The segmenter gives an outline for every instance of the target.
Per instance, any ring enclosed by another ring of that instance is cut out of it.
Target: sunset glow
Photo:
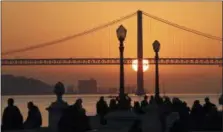
[[[1,6],[2,16],[2,33],[1,38],[2,42],[2,52],[31,47],[41,44],[58,40],[81,33],[88,30],[93,29],[128,15],[140,10],[144,12],[180,25],[212,35],[222,37],[222,2],[140,2],[10,2],[4,1]],[[119,25],[123,25],[127,30],[126,38],[124,42],[125,46],[124,55],[125,58],[137,58],[137,17],[136,15],[129,18],[86,35],[41,48],[13,54],[2,56],[2,59],[8,59],[29,58],[33,59],[38,58],[48,59],[53,58],[119,58],[119,41],[116,35],[116,31]],[[182,30],[143,15],[143,58],[153,58],[155,54],[153,50],[152,43],[157,39],[162,47],[159,53],[159,58],[189,58],[222,57],[222,42],[203,37],[184,30]],[[66,85],[71,84],[75,86],[80,79],[87,79],[93,77],[98,80],[98,84],[102,87],[118,87],[119,69],[117,65],[97,65],[89,66],[77,65],[75,66],[57,65],[55,66],[6,66],[2,67],[2,74],[9,74],[39,79],[49,84],[54,84],[59,80],[63,80]],[[184,90],[190,86],[192,92],[198,91],[198,86],[201,91],[210,90],[210,87],[215,87],[214,92],[221,88],[222,84],[222,69],[214,66],[160,65],[160,75],[165,82],[167,89],[171,91]],[[130,66],[125,66],[126,83],[132,85],[136,85],[137,60]],[[153,83],[154,73],[154,69],[149,64],[143,67],[144,71],[151,70],[144,73],[145,87],[150,88]],[[192,80],[188,82],[183,80],[188,80],[188,78]]]
[[[149,68],[149,61],[147,60],[143,60],[143,72],[147,71]],[[134,71],[138,71],[138,60],[133,60],[132,64],[132,68]]]

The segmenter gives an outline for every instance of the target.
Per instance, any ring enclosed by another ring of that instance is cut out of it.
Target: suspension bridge
[[[218,46],[222,47],[222,38],[205,33],[180,25],[158,17],[145,12],[139,10],[139,11],[130,14],[110,22],[80,33],[65,37],[48,42],[46,42],[19,49],[12,50],[3,52],[2,53],[3,58],[1,60],[2,66],[12,66],[35,65],[118,65],[120,60],[117,58],[111,57],[107,58],[103,57],[97,58],[89,58],[91,57],[85,58],[81,57],[63,58],[19,58],[10,59],[6,57],[15,54],[22,53],[51,46],[60,44],[64,42],[85,36],[119,23],[131,18],[137,15],[137,57],[129,58],[130,57],[124,59],[124,64],[128,65],[132,64],[132,61],[138,59],[137,84],[137,88],[138,94],[144,93],[143,84],[143,77],[142,60],[148,60],[150,64],[155,64],[153,56],[149,58],[147,57],[143,57],[143,30],[145,29],[143,26],[143,16],[152,20],[154,20],[166,25],[174,28],[206,39],[211,40],[218,42]],[[164,65],[207,65],[222,66],[222,55],[207,57],[195,57],[191,58],[189,57],[164,57],[159,59],[159,64]],[[149,28],[152,28],[151,24]],[[173,39],[176,40],[176,37]],[[166,49],[165,47],[162,49]],[[162,48],[162,42],[161,45]]]

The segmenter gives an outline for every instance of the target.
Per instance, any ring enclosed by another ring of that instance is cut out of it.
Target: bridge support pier
[[[137,78],[137,89],[136,94],[139,95],[143,95],[145,94],[144,87],[144,83],[143,68],[143,38],[142,34],[143,36],[142,21],[142,11],[139,10],[137,13],[137,55],[138,63]]]

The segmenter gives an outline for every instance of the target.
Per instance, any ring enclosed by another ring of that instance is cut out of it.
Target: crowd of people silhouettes
[[[219,112],[215,104],[211,103],[208,97],[205,98],[205,104],[202,106],[199,101],[200,100],[195,100],[193,105],[191,109],[187,106],[187,103],[182,101],[178,98],[173,98],[172,100],[168,97],[164,97],[162,98],[160,97],[157,99],[152,96],[151,96],[149,102],[148,100],[148,96],[145,96],[141,103],[137,101],[134,102],[134,106],[132,108],[131,103],[131,98],[126,95],[125,109],[130,109],[137,114],[141,115],[146,113],[146,108],[150,105],[157,105],[159,109],[159,118],[162,126],[162,131],[165,131],[168,127],[167,119],[173,115],[175,115],[179,116],[171,125],[169,129],[170,132],[187,132],[193,130],[193,131],[210,130],[221,130],[222,124],[222,112]],[[119,98],[113,99],[110,100],[109,108],[104,98],[105,97],[100,97],[100,99],[97,103],[96,108],[97,106],[97,113],[101,118],[100,117],[101,124],[107,123],[105,122],[104,116],[111,111],[114,111],[120,109],[119,102]],[[133,125],[129,131],[130,132],[135,131],[133,132],[138,132],[143,131],[137,127],[140,126],[141,121],[136,120]]]
[[[133,108],[131,105],[131,99],[126,93],[125,100],[122,106],[120,104],[120,98],[118,97],[110,99],[109,106],[102,95],[99,100],[96,104],[97,114],[100,118],[100,124],[103,125],[107,124],[105,117],[109,112],[111,112],[122,109],[131,110],[138,115],[142,115],[146,113],[146,108],[151,105],[155,105],[158,106],[159,116],[160,121],[163,132],[167,129],[169,129],[169,132],[187,132],[193,130],[193,131],[208,130],[221,130],[222,124],[222,112],[218,112],[216,105],[212,103],[208,97],[205,98],[205,104],[202,106],[199,101],[200,100],[195,100],[192,109],[188,107],[186,102],[181,101],[179,98],[173,98],[172,100],[168,97],[159,97],[159,99],[155,99],[152,95],[148,102],[148,96],[145,96],[141,102],[135,101]],[[2,120],[2,130],[30,129],[40,128],[42,123],[42,119],[41,114],[37,106],[32,103],[34,102],[29,102],[27,106],[29,110],[28,112],[28,116],[25,122],[23,122],[23,118],[19,109],[14,105],[14,101],[11,97],[8,101],[8,105],[5,109],[3,113]],[[61,118],[58,124],[58,128],[60,132],[75,132],[73,131],[83,132],[91,130],[90,122],[89,118],[86,114],[86,110],[82,107],[82,99],[77,99],[75,103],[64,110]],[[142,128],[140,128],[141,121],[136,120],[130,128],[128,132],[142,132]],[[177,116],[171,125],[168,125],[168,120],[175,116]]]
[[[76,104],[71,105],[66,109],[65,109],[61,118],[58,124],[59,132],[84,132],[91,129],[89,119],[86,114],[86,110],[83,108],[82,103],[82,99],[77,99],[75,103]]]

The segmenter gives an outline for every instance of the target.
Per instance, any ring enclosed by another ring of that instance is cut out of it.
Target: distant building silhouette
[[[93,93],[97,93],[97,81],[95,79],[91,79],[89,80],[79,80],[78,83],[78,93],[83,94]]]
[[[136,92],[136,86],[132,86],[128,85],[130,86],[126,86],[125,90],[127,94],[128,93],[131,94]]]
[[[109,91],[108,92],[112,94],[114,94],[118,93],[118,89],[116,88],[109,88]]]
[[[74,86],[73,85],[69,85],[68,87],[67,85],[66,92],[67,94],[71,94],[75,93]]]

